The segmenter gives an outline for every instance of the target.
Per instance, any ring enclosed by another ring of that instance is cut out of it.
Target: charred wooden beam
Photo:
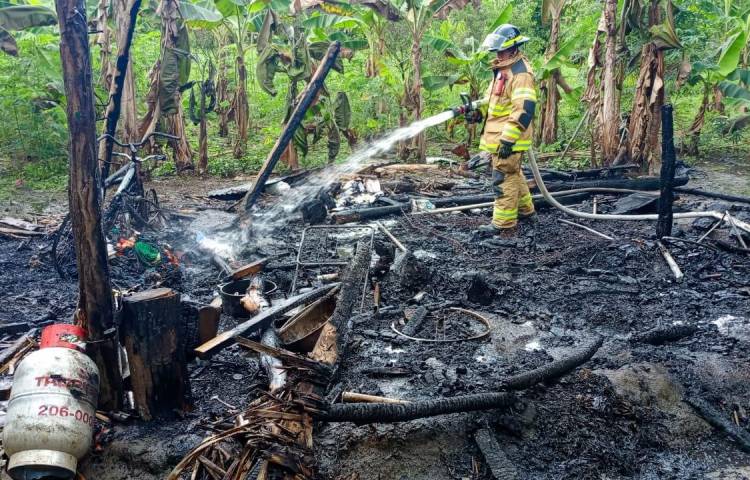
[[[340,42],[334,40],[329,47],[325,56],[302,93],[300,100],[290,116],[288,121],[256,177],[252,188],[246,195],[244,201],[244,208],[245,212],[249,211],[254,205],[259,197],[275,166],[292,139],[294,134],[302,121],[306,112],[313,103],[324,84],[327,75],[336,62],[341,48]]]
[[[643,177],[641,178],[610,178],[590,180],[579,180],[571,182],[554,182],[546,183],[547,189],[551,192],[566,190],[585,188],[614,188],[636,190],[647,191],[660,189],[661,181],[659,177]],[[689,180],[688,176],[675,177],[673,185],[676,187],[686,185]]]
[[[661,345],[665,343],[678,340],[692,335],[698,330],[697,326],[691,325],[672,325],[664,328],[657,328],[635,335],[631,338],[631,342],[638,343],[646,343],[652,345]]]
[[[662,160],[660,180],[660,197],[658,209],[658,218],[656,226],[656,236],[660,239],[666,236],[670,236],[672,232],[673,220],[674,184],[676,156],[675,151],[673,133],[673,112],[672,105],[668,104],[662,106],[661,110],[662,116]]]
[[[689,404],[696,412],[712,426],[728,435],[737,445],[742,451],[750,453],[750,433],[743,429],[737,426],[726,418],[723,414],[713,407],[704,400],[699,398],[688,398],[684,401]]]
[[[518,471],[505,454],[499,444],[492,432],[489,429],[485,428],[480,430],[475,434],[474,439],[482,454],[493,477],[497,480],[514,480],[518,478]]]
[[[733,202],[747,203],[750,204],[750,197],[735,195],[727,194],[719,192],[710,192],[695,188],[682,187],[678,187],[673,189],[680,193],[693,194],[691,195],[703,196],[708,198],[712,198]]]
[[[368,403],[332,404],[327,411],[315,415],[320,420],[331,422],[351,422],[359,425],[374,423],[390,423],[401,422],[447,414],[503,408],[513,405],[516,399],[512,393],[500,392],[459,396],[455,397],[434,399],[408,403]]]
[[[221,334],[196,348],[195,352],[200,358],[204,358],[217,352],[234,342],[236,338],[250,331],[262,330],[269,326],[274,319],[294,308],[300,305],[308,303],[320,298],[339,285],[338,283],[333,283],[308,292],[291,297],[276,304],[252,318]]]

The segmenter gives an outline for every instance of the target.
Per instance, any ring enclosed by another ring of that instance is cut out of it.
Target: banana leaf
[[[723,81],[719,83],[719,87],[722,92],[727,98],[731,98],[747,102],[750,102],[750,90],[744,88],[737,84],[729,81]]]
[[[214,8],[209,8],[196,3],[192,3],[188,1],[184,0],[179,3],[179,11],[182,18],[188,26],[204,29],[209,29],[218,26],[224,17],[221,13]]]
[[[293,136],[293,143],[297,152],[304,158],[307,156],[309,148],[308,143],[307,136],[304,128],[302,126],[298,127]]]
[[[318,61],[322,60],[326,53],[331,43],[327,41],[321,41],[319,42],[313,42],[309,44],[308,49],[310,57]],[[344,70],[343,61],[340,54],[336,59],[332,69],[337,72],[343,74]]]
[[[14,56],[18,56],[18,48],[15,39],[11,36],[9,32],[2,28],[0,28],[0,51],[2,51],[9,55]]]
[[[330,125],[328,131],[328,139],[327,143],[328,153],[328,161],[333,162],[338,154],[340,150],[341,141],[339,129],[334,125]]]
[[[292,51],[292,62],[287,69],[287,73],[291,81],[295,82],[305,80],[311,76],[312,70],[307,44],[306,35],[302,32],[298,32]]]
[[[741,83],[746,86],[750,86],[750,69],[737,69],[733,72],[727,76],[727,80]]]
[[[746,35],[744,31],[739,31],[730,37],[724,45],[722,49],[718,63],[718,72],[723,76],[727,76],[733,72],[738,66],[742,51],[745,45],[746,39]]]
[[[274,86],[274,80],[276,73],[282,69],[280,63],[279,55],[271,46],[267,46],[259,55],[256,65],[256,77],[260,88],[273,97],[277,95],[277,91]]]
[[[442,88],[451,87],[455,84],[459,82],[461,78],[461,74],[455,74],[451,75],[439,75],[427,76],[422,79],[423,88],[428,91],[431,92],[442,89]]]
[[[57,23],[57,17],[53,11],[45,7],[34,5],[19,5],[0,8],[0,28],[9,31],[23,30],[28,28],[35,27],[53,25]]]
[[[351,109],[349,100],[347,94],[344,92],[338,92],[334,101],[334,120],[337,127],[343,130],[348,130],[351,123]]]

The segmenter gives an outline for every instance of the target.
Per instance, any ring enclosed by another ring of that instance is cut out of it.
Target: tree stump
[[[180,296],[167,287],[137,293],[124,299],[124,304],[121,328],[121,339],[127,352],[130,369],[131,384],[137,409],[143,420],[150,420],[155,417],[167,415],[175,410],[184,410],[188,408],[189,382],[184,344],[185,326],[182,320]]]

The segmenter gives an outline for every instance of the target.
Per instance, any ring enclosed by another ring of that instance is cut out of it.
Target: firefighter
[[[487,92],[488,108],[480,142],[480,150],[492,154],[492,182],[495,199],[492,223],[479,228],[483,233],[498,233],[505,237],[512,237],[516,235],[518,219],[529,219],[535,224],[537,220],[531,195],[521,168],[523,154],[532,146],[532,121],[535,114],[537,99],[533,72],[528,61],[518,48],[529,40],[514,25],[504,24],[487,36],[482,45],[485,50],[497,53],[491,64],[493,79]],[[482,121],[482,115],[476,112],[471,116],[466,116],[469,121]]]

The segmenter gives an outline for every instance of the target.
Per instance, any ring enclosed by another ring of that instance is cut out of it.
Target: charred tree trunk
[[[100,383],[99,406],[104,409],[120,409],[122,399],[122,380],[119,363],[119,347],[114,336],[108,332],[115,327],[105,238],[102,230],[99,187],[99,171],[96,153],[96,123],[91,66],[85,3],[81,0],[55,0],[60,30],[60,52],[67,103],[67,114],[69,134],[69,205],[74,236],[79,282],[79,295],[76,323],[87,329],[90,353],[99,368]]]
[[[141,6],[141,0],[126,1],[128,0],[117,1],[118,6],[116,19],[118,24],[117,40],[118,52],[114,66],[110,70],[111,83],[110,81],[109,102],[106,107],[104,130],[108,135],[115,136],[121,115],[123,119],[123,129],[128,136],[123,136],[122,141],[127,142],[135,140],[137,133],[137,121],[135,117],[135,102],[134,81],[132,69],[132,61],[130,57],[130,51],[138,13]],[[103,177],[107,177],[110,169],[114,144],[110,138],[104,138],[99,145],[99,160],[103,173]]]
[[[247,144],[249,123],[249,107],[247,97],[247,72],[243,54],[239,54],[236,58],[237,70],[237,88],[235,93],[234,106],[234,113],[238,131],[238,136],[234,148],[234,157],[239,158],[243,157],[245,153]]]
[[[616,20],[617,0],[606,0],[604,13],[606,34],[605,54],[602,78],[602,105],[600,131],[600,142],[604,165],[610,165],[616,159],[619,147],[619,107],[616,77],[617,59],[617,24]]]
[[[131,375],[131,382],[137,410],[145,421],[158,416],[171,414],[174,410],[183,411],[188,408],[189,384],[184,344],[185,340],[185,325],[182,319],[179,295],[167,287],[137,293],[124,299],[124,304],[121,331],[121,338],[127,352]]]
[[[659,217],[657,222],[656,231],[657,238],[661,239],[666,236],[670,236],[672,232],[673,218],[674,185],[676,154],[675,153],[673,133],[673,110],[671,105],[664,105],[661,110],[663,118],[662,121],[663,126],[662,137],[662,159],[660,183]]]

